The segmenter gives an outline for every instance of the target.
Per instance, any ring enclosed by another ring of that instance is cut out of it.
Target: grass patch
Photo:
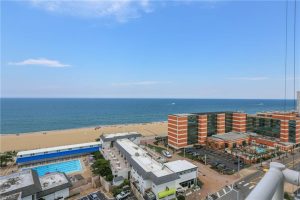
[[[162,153],[163,150],[168,150],[162,147],[157,146],[150,144],[146,145],[151,149],[152,149],[157,152],[160,153]]]

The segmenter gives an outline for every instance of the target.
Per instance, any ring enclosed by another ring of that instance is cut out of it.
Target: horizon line
[[[0,97],[0,99],[177,99],[181,100],[179,99],[185,100],[183,99],[198,100],[296,100],[298,99],[288,98],[287,99],[281,98],[207,98],[189,97]]]

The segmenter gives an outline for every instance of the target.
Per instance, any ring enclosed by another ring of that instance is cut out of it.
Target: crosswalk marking
[[[249,187],[250,190],[254,188],[256,186],[254,185],[253,185]]]
[[[243,185],[244,187],[250,184],[251,183],[247,183]]]

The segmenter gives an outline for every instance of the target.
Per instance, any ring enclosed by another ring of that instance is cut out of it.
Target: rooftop
[[[25,155],[36,154],[41,153],[54,151],[61,150],[67,150],[71,148],[90,147],[88,146],[95,145],[100,145],[100,142],[92,142],[88,143],[83,143],[70,145],[62,146],[52,147],[39,149],[23,151],[18,152],[17,156],[21,156]]]
[[[25,170],[20,172],[11,174],[7,176],[1,176],[0,179],[0,194],[3,194],[12,191],[29,186],[30,185],[34,184],[34,183],[31,170]]]
[[[205,112],[189,113],[185,113],[173,114],[171,115],[182,117],[187,116],[200,115],[211,114],[215,114],[230,113],[244,113],[240,111],[216,111],[214,112]]]
[[[197,166],[185,160],[177,160],[173,161],[163,164],[167,167],[174,172],[178,173],[179,172],[185,171],[191,169],[197,168]]]
[[[60,185],[68,183],[68,179],[66,177],[63,173],[51,173],[40,177],[40,181],[42,188],[42,190],[48,190],[48,189],[56,187]]]
[[[0,199],[1,200],[21,200],[21,197],[22,193],[20,192],[12,194],[11,195],[3,196],[1,194]]]
[[[0,195],[3,196],[9,196],[13,194],[21,192],[22,196],[22,198],[36,193],[42,190],[40,183],[39,178],[37,174],[34,170],[27,169],[20,172],[18,172],[5,176],[1,176],[0,179]]]
[[[151,172],[157,176],[158,177],[159,177],[171,174],[173,173],[170,169],[166,168],[161,164],[149,156],[147,152],[143,149],[128,139],[122,139],[117,141],[117,143],[127,151],[131,156],[134,161],[147,172]]]
[[[130,138],[135,137],[141,137],[141,134],[140,134],[136,132],[122,132],[124,133],[119,133],[105,134],[100,136],[100,138],[101,138],[103,142],[110,141],[114,141],[118,139]]]
[[[248,137],[248,135],[244,133],[232,132],[227,132],[229,133],[220,134],[216,134],[211,136],[210,138],[214,139],[218,139],[226,141],[232,141],[240,139],[243,139]]]

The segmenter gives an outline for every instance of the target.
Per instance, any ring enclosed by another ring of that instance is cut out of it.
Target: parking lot
[[[223,174],[232,174],[238,171],[238,158],[232,155],[219,150],[210,149],[205,147],[200,148],[196,148],[192,147],[194,148],[187,148],[185,149],[185,153],[186,157],[193,158],[191,159],[197,160],[203,163],[205,163],[209,165],[214,169],[219,172]],[[242,170],[245,166],[242,160],[240,160],[240,162],[239,166]]]
[[[108,200],[102,192],[98,191],[99,192],[96,192],[89,194],[86,196],[80,198],[80,200]]]
[[[116,198],[106,198],[106,197],[102,192],[98,191],[97,191],[80,198],[79,200],[112,200]],[[137,200],[137,199],[131,192],[130,196],[129,196],[123,199],[126,200]]]

